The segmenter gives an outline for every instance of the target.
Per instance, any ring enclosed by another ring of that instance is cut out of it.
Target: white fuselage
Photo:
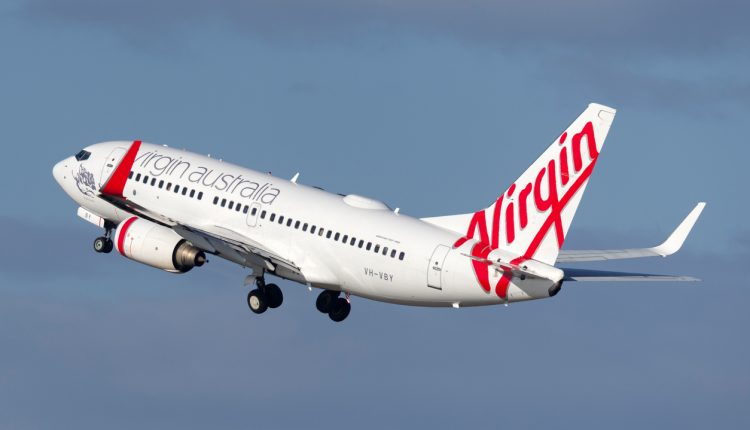
[[[278,276],[316,287],[337,290],[380,301],[423,306],[477,306],[548,297],[549,280],[512,278],[507,300],[480,287],[468,255],[472,243],[453,248],[461,234],[406,215],[396,213],[380,202],[355,195],[342,196],[186,151],[144,143],[140,148],[123,192],[124,197],[152,219],[167,226],[189,226],[221,237],[247,238],[300,267],[299,273],[284,271],[271,272]],[[130,142],[105,142],[87,147],[92,156],[82,162],[70,157],[55,165],[54,175],[63,188],[81,207],[116,224],[134,215],[98,197],[98,192],[129,146]],[[251,266],[247,261],[219,253],[223,257],[242,265]],[[493,269],[490,276],[495,281],[502,273]]]

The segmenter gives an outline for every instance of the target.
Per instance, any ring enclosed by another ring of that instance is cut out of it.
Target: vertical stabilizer
[[[461,231],[466,236],[455,242],[457,247],[472,239],[479,242],[472,251],[474,256],[485,257],[491,250],[500,248],[523,259],[533,259],[553,265],[570,226],[615,115],[614,109],[598,104],[590,104],[586,110],[567,128],[527,170],[502,193],[492,205],[473,214],[426,219],[426,221]]]

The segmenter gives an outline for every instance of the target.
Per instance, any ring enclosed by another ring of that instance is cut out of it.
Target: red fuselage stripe
[[[137,140],[131,144],[129,149],[101,191],[104,194],[117,197],[124,197],[123,193],[125,185],[135,160],[137,154],[141,145],[141,141]]]

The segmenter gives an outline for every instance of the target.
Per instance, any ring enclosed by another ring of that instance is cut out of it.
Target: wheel
[[[267,302],[267,298],[259,289],[255,289],[250,291],[247,297],[247,301],[248,305],[253,313],[260,314],[266,311],[268,307]]]
[[[336,322],[340,322],[347,318],[351,310],[351,306],[349,302],[345,299],[340,297],[335,299],[331,310],[329,314],[330,319]]]
[[[110,240],[105,237],[100,237],[96,238],[93,244],[94,250],[98,253],[105,253],[109,252],[108,249],[108,242],[112,242]]]
[[[269,308],[278,308],[283,302],[283,294],[280,288],[275,284],[265,284],[265,294],[267,298],[267,303]]]
[[[316,308],[322,313],[328,313],[331,311],[334,301],[341,293],[329,290],[325,290],[320,293],[316,301]]]
[[[113,250],[114,244],[113,246],[113,242],[111,239],[107,238],[105,242],[107,243],[103,252],[105,253],[109,253]]]

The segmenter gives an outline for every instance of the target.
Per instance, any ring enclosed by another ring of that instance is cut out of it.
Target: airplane
[[[117,252],[129,259],[173,273],[184,273],[206,264],[208,255],[219,257],[249,269],[244,285],[256,286],[247,295],[247,305],[258,315],[283,304],[283,293],[277,284],[265,282],[268,274],[322,290],[316,300],[316,308],[336,323],[345,320],[351,311],[351,296],[404,305],[455,308],[502,304],[554,297],[566,281],[698,281],[693,277],[618,272],[556,267],[560,264],[658,256],[667,257],[680,249],[706,204],[700,201],[667,239],[658,246],[635,249],[603,250],[568,250],[561,248],[617,111],[593,102],[523,173],[488,206],[473,213],[414,219],[376,199],[354,194],[342,195],[298,183],[299,174],[288,180],[183,150],[136,141],[114,141],[94,144],[55,164],[52,176],[79,207],[76,213],[105,232],[93,242],[96,253]]]

